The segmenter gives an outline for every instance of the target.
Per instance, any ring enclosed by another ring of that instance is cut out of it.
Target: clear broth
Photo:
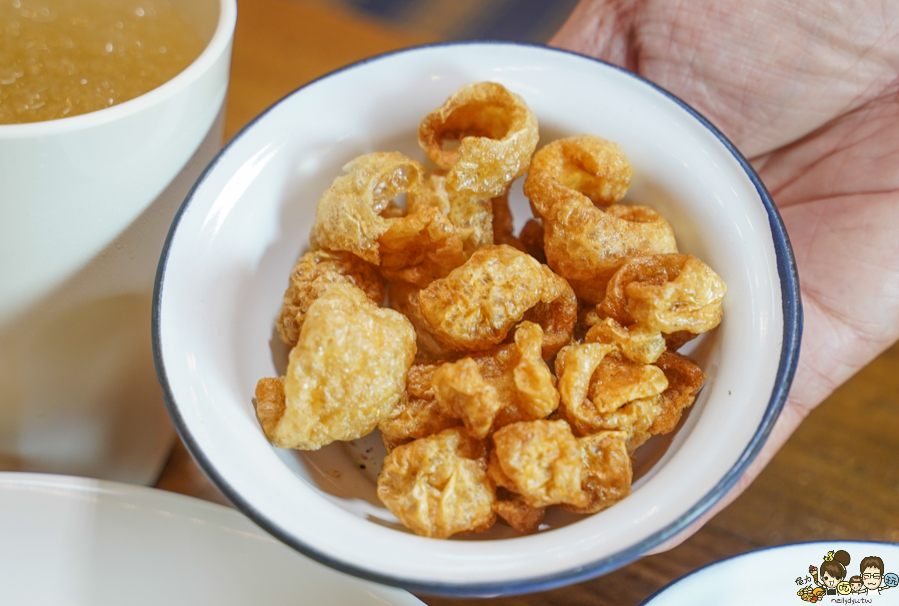
[[[185,69],[203,50],[205,43],[200,34],[185,18],[174,2],[167,0],[0,0],[0,124],[17,124],[59,119],[100,110],[135,98],[161,85]]]

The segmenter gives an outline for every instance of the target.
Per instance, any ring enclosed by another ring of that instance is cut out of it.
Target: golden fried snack
[[[495,83],[483,82],[466,85],[455,92],[443,106],[427,115],[419,125],[419,145],[440,168],[447,170],[446,187],[453,194],[487,199],[502,194],[511,182],[526,172],[539,137],[536,117],[521,98]],[[449,144],[457,141],[459,145],[451,150]]]
[[[437,400],[445,409],[452,411],[453,416],[462,419],[469,434],[474,438],[483,439],[489,434],[496,414],[503,406],[496,389],[483,378],[476,362],[470,358],[464,358],[456,362],[443,364],[434,372],[432,383]]]
[[[614,345],[594,343],[570,345],[563,349],[556,358],[556,370],[561,398],[560,414],[579,435],[589,435],[605,429],[618,429],[626,431],[629,436],[629,446],[635,448],[649,438],[649,428],[661,412],[661,393],[667,388],[667,379],[659,367],[634,363],[618,355]]]
[[[620,201],[628,190],[634,171],[619,145],[596,136],[580,135],[557,140],[545,146],[535,154],[524,187],[525,194],[530,200],[536,216],[544,218],[552,205],[559,204],[568,205],[572,199],[579,202],[585,197],[595,205],[607,206]]]
[[[519,235],[519,239],[524,247],[525,251],[540,262],[546,264],[546,258],[544,244],[544,231],[542,223],[539,219],[529,219],[523,227]]]
[[[639,206],[612,205],[603,210],[596,207],[583,195],[581,201],[555,204],[544,218],[544,245],[548,265],[558,274],[568,280],[578,297],[590,303],[599,303],[605,296],[606,284],[621,265],[633,257],[678,252],[673,232],[667,220],[649,207]]]
[[[417,185],[408,192],[406,198],[406,212],[411,215],[427,208],[435,208],[445,215],[449,215],[451,210],[451,203],[445,185],[445,175],[434,173],[430,173]]]
[[[431,361],[446,360],[454,358],[458,355],[442,344],[432,332],[421,311],[419,303],[419,294],[421,289],[415,285],[400,281],[394,281],[389,284],[389,306],[405,315],[410,321],[415,329],[417,341],[417,359],[424,361]]]
[[[630,494],[633,474],[631,460],[626,445],[628,434],[623,431],[602,431],[595,434],[583,437],[577,439],[583,466],[581,488],[588,498],[586,505],[579,507],[563,504],[561,508],[580,514],[592,514],[603,510],[626,497]]]
[[[693,403],[705,380],[705,374],[700,368],[685,356],[672,352],[665,352],[655,363],[664,373],[669,385],[661,395],[661,412],[650,427],[650,431],[653,435],[669,433],[674,430],[681,418],[683,411]]]
[[[605,343],[614,344],[625,358],[644,364],[650,364],[656,361],[666,349],[667,343],[660,330],[650,328],[640,324],[633,324],[628,327],[624,327],[613,318],[609,317],[599,321],[588,330],[584,338],[585,343]]]
[[[686,332],[695,335],[710,330],[720,323],[722,315],[722,301],[726,291],[726,284],[711,269],[692,255],[676,254],[668,254],[634,258],[623,265],[608,284],[605,297],[597,309],[600,315],[613,318],[622,326],[630,326],[636,322],[670,335],[678,337],[678,348],[685,340],[682,333]]]
[[[655,365],[635,363],[622,356],[614,354],[603,358],[592,378],[589,386],[588,397],[599,414],[616,411],[628,402],[661,394],[668,386],[668,381],[663,371]]]
[[[286,398],[284,390],[284,377],[278,378],[264,378],[258,381],[255,391],[255,404],[256,414],[265,434],[270,435],[281,418],[284,414],[286,406]]]
[[[488,474],[497,485],[520,495],[529,507],[539,508],[562,503],[582,507],[587,504],[587,498],[581,488],[581,469],[580,450],[568,424],[563,421],[538,420],[510,424],[496,431],[492,437],[495,449],[491,452]]]
[[[514,422],[546,418],[558,407],[559,399],[552,374],[542,357],[543,332],[539,325],[525,321],[515,330],[514,343],[467,357],[454,363],[445,363],[433,374],[432,383],[435,396],[444,408],[463,421],[472,437],[483,438],[496,428]]]
[[[435,279],[444,277],[465,261],[462,242],[450,220],[436,208],[426,207],[414,213],[393,220],[387,230],[378,238],[381,274],[390,281],[400,280],[421,287],[426,286]]]
[[[478,251],[462,266],[454,270],[445,278],[433,282],[419,293],[420,310],[431,331],[446,347],[461,352],[486,350],[505,340],[509,330],[524,318],[541,325],[544,332],[543,356],[548,359],[570,340],[577,315],[577,303],[574,293],[566,281],[528,255],[508,245],[496,245]]]
[[[483,532],[491,527],[496,518],[493,508],[495,497],[494,487],[486,473],[485,447],[469,437],[459,428],[451,428],[434,435],[396,447],[387,457],[377,483],[377,494],[382,503],[406,526],[422,537],[445,538],[461,532]]]
[[[284,382],[285,404],[282,416],[263,425],[267,437],[278,447],[315,450],[336,440],[352,440],[370,433],[380,421],[390,416],[405,391],[407,374],[415,355],[415,331],[406,318],[393,310],[377,307],[361,289],[346,283],[336,283],[309,306],[297,346],[292,349]]]
[[[395,408],[390,417],[381,421],[378,427],[387,450],[391,451],[397,446],[438,433],[444,429],[460,425],[461,421],[450,413],[444,405],[437,400],[432,385],[432,377],[438,366],[433,364],[414,364],[408,371],[405,397]]]
[[[613,412],[602,415],[597,427],[591,428],[583,433],[589,434],[601,430],[621,430],[627,434],[626,446],[629,453],[633,453],[635,449],[647,441],[652,435],[650,428],[662,411],[662,397],[658,395],[632,401]]]
[[[310,236],[312,247],[336,251],[348,251],[375,265],[380,265],[379,239],[388,229],[394,218],[384,217],[385,212],[391,216],[396,216],[392,204],[394,198],[417,187],[424,173],[423,167],[413,160],[398,152],[377,152],[358,157],[344,167],[345,175],[337,178],[319,200],[314,224]]]
[[[341,251],[333,252],[322,250],[314,250],[302,255],[291,272],[289,284],[284,296],[283,307],[276,324],[277,329],[282,341],[290,347],[296,345],[304,319],[310,305],[335,283],[344,282],[360,287],[372,301],[379,304],[385,299],[385,284],[375,266],[350,253]]]
[[[491,203],[493,222],[493,239],[495,244],[506,244],[512,246],[520,251],[527,252],[523,244],[514,234],[514,222],[512,213],[509,204],[508,192],[491,199]]]
[[[668,334],[683,330],[697,335],[710,330],[720,323],[722,316],[722,302],[726,292],[726,286],[719,276],[707,265],[692,255],[676,255],[675,259],[678,263],[675,276],[660,284],[650,281],[634,281],[626,286],[627,307],[630,314],[637,322]]]
[[[591,379],[605,356],[615,352],[616,348],[613,344],[585,343],[566,346],[558,354],[555,361],[555,369],[558,380],[558,387],[562,405],[576,417],[590,414],[593,409],[593,404],[588,399],[588,395]],[[582,408],[587,408],[580,416],[577,411]]]
[[[497,498],[492,507],[499,517],[515,530],[523,534],[531,534],[536,533],[545,516],[545,508],[535,508],[528,505],[521,496],[501,487],[497,487]]]

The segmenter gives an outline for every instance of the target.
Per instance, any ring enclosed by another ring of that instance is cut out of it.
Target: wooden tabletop
[[[566,604],[630,606],[637,604],[668,583],[706,564],[762,547],[818,540],[861,540],[899,542],[899,344],[885,352],[817,408],[748,490],[683,544],[665,553],[649,556],[600,578],[548,592],[507,598],[471,601],[484,606]],[[390,28],[335,8],[330,4],[293,0],[240,0],[225,127],[227,139],[268,106],[305,83],[349,63],[395,49],[436,41],[429,33]],[[180,442],[175,447],[156,487],[224,504],[229,503],[204,476]],[[423,601],[432,606],[467,602],[419,595]]]

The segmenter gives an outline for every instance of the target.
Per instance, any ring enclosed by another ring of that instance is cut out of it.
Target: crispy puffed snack
[[[622,266],[608,284],[606,295],[597,310],[600,315],[613,318],[619,323],[626,326],[639,323],[667,334],[688,333],[695,335],[708,331],[720,323],[722,315],[722,302],[727,288],[719,276],[705,264],[692,255],[680,254],[666,254],[634,258]],[[677,346],[684,344],[682,338]]]
[[[569,204],[572,198],[580,203],[582,197],[586,197],[595,205],[606,206],[619,202],[627,192],[633,175],[633,170],[619,144],[591,135],[580,135],[557,140],[545,146],[535,154],[524,186],[525,195],[530,199],[535,215],[543,218],[554,204]]]
[[[629,403],[639,400],[652,398],[663,392],[667,386],[667,380],[661,369],[655,366],[635,363],[620,356],[614,345],[593,343],[567,345],[558,355],[555,364],[561,398],[560,413],[580,435],[594,433],[602,429],[618,429],[623,427],[609,425],[609,417]],[[650,425],[655,419],[656,414],[649,422]]]
[[[255,406],[257,418],[267,436],[273,432],[279,420],[283,417],[286,406],[286,396],[284,390],[284,377],[278,378],[264,378],[258,381],[255,391]]]
[[[497,499],[493,505],[493,509],[499,517],[515,530],[523,534],[531,534],[536,533],[545,516],[545,508],[537,508],[529,506],[521,496],[501,487],[497,487]]]
[[[446,187],[451,193],[488,199],[503,193],[511,182],[526,172],[539,137],[537,119],[522,99],[498,83],[480,82],[464,86],[451,95],[444,105],[425,116],[419,127],[419,145],[440,168],[447,170]],[[445,144],[458,141],[458,146],[451,150]]]
[[[705,374],[698,366],[685,356],[674,352],[666,352],[654,363],[664,372],[669,385],[661,395],[661,411],[649,430],[652,435],[669,433],[675,429],[685,409],[693,403],[705,380]]]
[[[669,334],[682,331],[698,334],[711,330],[720,323],[722,316],[722,302],[726,292],[726,285],[710,267],[692,255],[676,255],[676,275],[661,284],[650,281],[633,281],[626,286],[627,307],[631,315],[637,322]]]
[[[590,382],[588,396],[595,408],[600,414],[617,410],[628,402],[661,394],[668,386],[668,380],[660,368],[654,365],[637,363],[617,354],[613,354],[603,358]]]
[[[445,278],[433,282],[419,293],[419,302],[422,313],[431,331],[446,347],[461,352],[486,350],[505,340],[508,332],[524,318],[540,324],[544,331],[543,356],[548,359],[570,340],[577,317],[577,300],[567,282],[528,255],[508,245],[495,245],[476,252],[465,264],[454,270]]]
[[[633,257],[663,253],[676,253],[677,248],[673,232],[666,218],[647,206],[614,204],[603,210],[595,207],[585,196],[580,202],[555,205],[544,220],[544,246],[548,265],[558,274],[568,280],[578,297],[590,303],[599,303],[605,297],[606,285],[620,266]]]
[[[397,446],[438,433],[442,430],[461,425],[461,421],[457,418],[440,402],[436,398],[432,384],[432,376],[439,365],[431,364],[413,364],[407,375],[406,392],[404,399],[396,406],[390,417],[377,424],[387,451],[391,451]]]
[[[436,208],[426,206],[414,213],[394,219],[387,230],[378,238],[380,257],[380,272],[388,281],[400,280],[423,288],[435,279],[445,277],[449,272],[462,264],[465,259],[462,242],[450,220]]]
[[[407,374],[415,355],[414,329],[406,318],[393,310],[377,307],[361,289],[346,283],[336,283],[309,307],[297,345],[291,350],[284,384],[285,404],[282,415],[263,424],[266,435],[277,447],[315,450],[336,440],[352,440],[370,433],[380,421],[390,416],[405,391]]]
[[[421,311],[419,300],[420,287],[401,281],[394,281],[389,284],[388,296],[389,306],[405,315],[410,321],[415,329],[417,342],[417,360],[422,361],[436,361],[453,359],[459,355],[442,344],[432,332]]]
[[[502,427],[492,435],[494,448],[491,453],[488,474],[498,486],[520,495],[529,507],[539,508],[562,503],[582,507],[587,504],[587,498],[581,487],[581,459],[577,441],[567,423],[563,421],[538,420],[515,423]]]
[[[496,414],[503,406],[496,389],[484,379],[476,362],[470,358],[464,358],[456,362],[442,364],[434,373],[432,383],[437,400],[446,409],[452,411],[453,415],[463,421],[468,432],[473,438],[482,439],[489,434]]]
[[[644,364],[650,364],[656,361],[666,349],[667,343],[660,330],[650,328],[640,324],[633,324],[628,327],[622,326],[613,318],[605,318],[594,323],[583,338],[586,343],[607,343],[614,344],[625,358]]]
[[[483,444],[469,437],[458,427],[396,447],[387,457],[377,483],[377,494],[382,503],[406,526],[422,537],[445,538],[461,532],[483,532],[492,526],[496,518],[493,508],[495,489],[486,472],[486,450]]]
[[[509,204],[508,192],[491,199],[493,222],[493,236],[495,244],[506,244],[512,246],[520,251],[527,252],[523,243],[514,234],[514,219]]]
[[[313,248],[348,251],[375,265],[380,265],[379,239],[396,219],[393,202],[397,195],[406,193],[418,186],[424,173],[423,167],[417,162],[398,152],[376,152],[357,157],[344,167],[345,175],[337,178],[319,200],[310,239]]]
[[[516,330],[513,343],[451,363],[446,363],[433,373],[432,384],[435,396],[445,409],[464,422],[466,428],[473,437],[482,438],[498,427],[517,421],[541,419],[550,415],[558,406],[559,396],[554,384],[554,379],[541,354],[543,333],[539,325],[525,321]]]
[[[527,253],[542,263],[546,264],[546,258],[544,246],[544,231],[542,223],[539,219],[531,219],[527,220],[519,235],[519,239]]]
[[[592,514],[604,510],[630,494],[633,474],[631,458],[627,449],[627,433],[623,431],[602,431],[595,434],[578,438],[577,442],[580,450],[583,467],[582,472],[582,489],[588,498],[587,504],[581,507],[563,504],[562,508],[579,514]]]
[[[302,255],[291,272],[288,287],[284,295],[283,307],[276,324],[281,340],[290,347],[296,345],[304,319],[310,305],[335,283],[344,282],[360,287],[372,301],[379,304],[384,300],[386,287],[376,267],[353,254],[341,251],[333,252],[322,250],[313,250]]]
[[[621,430],[627,434],[626,446],[629,453],[633,453],[639,446],[643,444],[653,435],[650,429],[662,411],[662,399],[661,394],[635,400],[630,402],[613,412],[602,415],[599,419],[598,426],[581,428],[584,434],[590,434],[602,430]]]

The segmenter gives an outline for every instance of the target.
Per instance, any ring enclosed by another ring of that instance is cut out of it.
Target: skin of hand
[[[680,543],[740,494],[762,470],[808,414],[851,376],[899,338],[899,3],[892,0],[582,0],[549,44],[619,65],[665,88],[697,109],[723,132],[752,163],[777,204],[789,234],[798,267],[804,322],[798,366],[787,402],[763,450],[726,497],[679,536],[656,549],[661,552]]]

